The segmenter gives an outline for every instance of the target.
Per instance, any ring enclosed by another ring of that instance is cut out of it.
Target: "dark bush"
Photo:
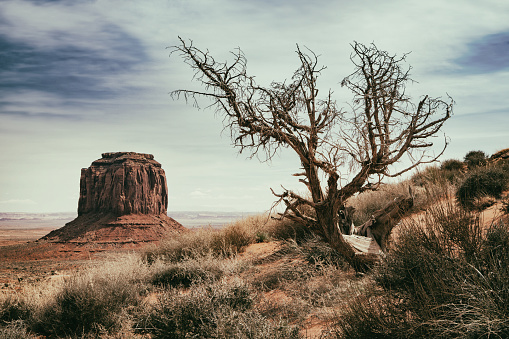
[[[11,294],[4,297],[0,298],[0,325],[12,322],[18,320],[26,319],[29,314],[29,309],[25,302],[16,295]]]
[[[471,209],[475,207],[475,199],[484,196],[488,196],[496,198],[500,198],[507,185],[509,177],[504,171],[498,168],[480,168],[467,176],[456,192],[456,197],[458,201],[463,207]]]
[[[131,281],[123,280],[113,281],[96,277],[92,279],[86,277],[76,276],[66,282],[63,288],[56,296],[54,301],[44,306],[40,313],[30,319],[30,327],[36,333],[51,337],[78,337],[86,335],[97,336],[104,332],[113,332],[122,327],[122,319],[119,315],[125,307],[137,305],[139,299],[138,286]]]
[[[462,161],[455,159],[449,159],[442,162],[440,168],[441,170],[450,171],[460,171],[464,169],[464,165],[465,165]]]
[[[207,260],[203,257],[202,261],[189,259],[185,261],[174,263],[169,263],[163,268],[155,272],[152,278],[152,284],[156,285],[177,287],[179,286],[188,287],[192,284],[204,281],[212,281],[216,280],[222,276],[224,272],[222,270],[217,261]]]
[[[464,161],[469,169],[473,169],[480,166],[485,166],[487,163],[487,156],[483,151],[477,150],[479,151],[471,151],[466,154],[464,158]]]

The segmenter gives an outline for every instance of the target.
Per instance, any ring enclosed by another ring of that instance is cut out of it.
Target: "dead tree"
[[[197,97],[202,96],[212,99],[211,104],[224,119],[225,127],[230,130],[233,142],[242,152],[246,150],[253,156],[263,156],[269,160],[280,148],[291,148],[299,158],[302,168],[296,175],[307,188],[308,194],[303,196],[287,189],[273,194],[287,207],[281,216],[305,225],[323,238],[357,269],[363,267],[373,259],[356,253],[342,235],[350,232],[348,225],[344,226],[347,200],[355,194],[370,189],[376,189],[384,177],[395,177],[421,164],[435,161],[445,148],[437,155],[430,156],[425,153],[433,144],[429,138],[436,136],[446,120],[451,116],[453,101],[423,96],[417,104],[413,104],[405,92],[406,84],[411,81],[408,68],[403,67],[406,55],[399,57],[378,49],[374,44],[366,45],[356,42],[352,44],[353,51],[350,58],[355,70],[340,83],[352,91],[354,95],[350,111],[339,109],[330,90],[320,97],[316,81],[325,68],[318,65],[318,56],[309,50],[304,51],[297,45],[297,56],[301,63],[289,81],[271,83],[268,87],[259,86],[253,77],[247,74],[247,60],[240,48],[232,52],[232,63],[217,62],[208,51],[195,48],[192,42],[180,39],[180,44],[171,48],[173,53],[178,53],[194,72],[194,79],[203,85],[203,90],[180,89],[172,92],[172,97],[190,99],[197,105]],[[405,156],[409,156],[411,164],[397,171],[392,168]]]

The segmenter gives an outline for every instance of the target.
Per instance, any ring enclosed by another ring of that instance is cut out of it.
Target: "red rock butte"
[[[80,189],[80,195],[78,205],[78,217],[61,228],[51,232],[41,239],[56,242],[112,244],[144,243],[157,241],[169,233],[182,231],[186,229],[175,220],[167,216],[168,194],[167,183],[164,171],[159,162],[155,161],[153,155],[131,152],[102,153],[102,158],[93,162],[90,167],[81,170]]]

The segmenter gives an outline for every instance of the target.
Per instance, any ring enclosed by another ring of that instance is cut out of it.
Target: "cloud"
[[[10,200],[6,200],[0,201],[0,204],[7,205],[7,204],[26,205],[34,205],[37,203],[30,199],[8,199]]]
[[[2,3],[2,14],[0,19],[0,106],[2,114],[19,114],[23,115],[44,114],[49,117],[60,117],[79,112],[69,108],[83,107],[87,103],[109,100],[139,92],[132,83],[122,81],[122,77],[128,73],[137,73],[136,66],[150,61],[140,41],[126,32],[120,27],[91,12],[89,3],[81,2],[63,5],[57,2],[38,4],[23,1],[9,2]],[[41,105],[41,97],[60,99]],[[34,112],[33,106],[38,106],[38,112]]]
[[[202,190],[198,189],[193,191],[189,194],[191,197],[205,197],[209,195],[210,191],[203,192]]]
[[[466,52],[460,57],[455,60],[456,64],[460,67],[459,72],[470,74],[483,73],[488,73],[501,71],[509,69],[509,30],[494,34],[490,34],[474,40],[468,43]]]
[[[44,48],[13,40],[2,34],[0,38],[0,46],[1,54],[0,73],[1,79],[0,88],[3,92],[7,90],[28,89],[42,91],[68,98],[86,98],[91,97],[102,98],[111,96],[123,88],[110,88],[104,78],[120,73],[129,71],[133,65],[143,60],[143,56],[132,48],[129,56],[129,49],[116,46],[118,56],[114,58],[104,55],[97,51],[85,49],[73,46],[59,46]],[[120,33],[118,37],[121,41],[126,39]],[[136,44],[132,40],[125,44]]]

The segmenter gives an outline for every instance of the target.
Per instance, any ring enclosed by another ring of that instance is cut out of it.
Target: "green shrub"
[[[496,198],[500,198],[508,183],[509,177],[505,172],[498,168],[480,168],[468,175],[462,184],[461,184],[456,193],[456,197],[458,201],[463,207],[471,209],[475,207],[475,199],[480,198],[483,196],[490,196]]]
[[[473,169],[477,167],[484,166],[487,164],[487,156],[483,151],[477,150],[479,151],[471,151],[466,154],[464,158],[464,161],[469,169]]]

